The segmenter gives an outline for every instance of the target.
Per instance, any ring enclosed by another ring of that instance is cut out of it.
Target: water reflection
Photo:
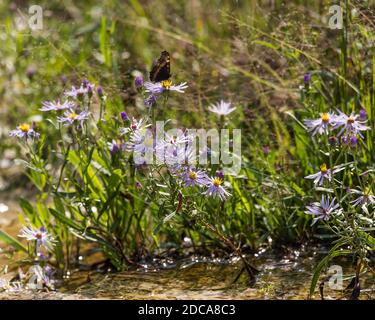
[[[104,275],[97,273],[80,272],[73,274],[71,280],[61,289],[65,292],[73,292],[89,298],[110,299],[307,299],[313,270],[320,256],[311,252],[299,251],[292,251],[286,255],[264,252],[260,254],[255,262],[257,267],[261,270],[257,277],[257,282],[253,288],[248,288],[246,276],[242,275],[236,283],[232,283],[242,266],[236,259],[227,260],[193,256],[176,262],[157,261],[159,263],[144,264],[138,270],[121,273]],[[361,295],[361,299],[374,299],[374,277],[369,273],[361,278],[362,288],[366,288]],[[326,284],[325,289],[325,299],[345,299],[343,291],[332,290]],[[353,273],[347,262],[341,261],[347,277]],[[312,298],[319,299],[318,293]]]

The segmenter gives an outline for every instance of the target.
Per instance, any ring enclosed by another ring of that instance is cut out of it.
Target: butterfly
[[[158,60],[154,62],[152,68],[150,72],[150,80],[153,82],[160,82],[166,80],[167,80],[171,77],[170,70],[170,56],[168,52],[167,51],[163,51],[160,56]]]

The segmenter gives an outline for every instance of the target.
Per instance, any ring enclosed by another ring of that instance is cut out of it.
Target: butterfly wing
[[[160,58],[155,62],[154,63],[150,72],[150,80],[153,82],[158,82],[169,79],[171,75],[170,72],[170,56],[168,52],[164,50],[161,54]]]

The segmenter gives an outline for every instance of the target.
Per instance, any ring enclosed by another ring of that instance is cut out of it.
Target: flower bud
[[[360,120],[364,121],[365,120],[367,119],[367,113],[365,109],[361,109],[359,113],[359,116]]]
[[[357,145],[358,141],[358,139],[356,135],[352,136],[350,139],[350,143],[351,147],[355,147]]]
[[[137,76],[134,81],[136,88],[139,88],[143,86],[144,81],[143,76]]]
[[[124,111],[123,110],[120,114],[121,117],[123,121],[129,121],[129,118],[126,112]]]
[[[306,73],[304,76],[304,81],[305,85],[308,85],[310,83],[311,79],[311,75],[310,73]]]
[[[97,93],[99,97],[103,97],[104,93],[103,88],[100,86],[98,86],[97,89]]]

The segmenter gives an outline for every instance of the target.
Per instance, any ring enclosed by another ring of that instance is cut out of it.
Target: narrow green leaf
[[[24,251],[24,252],[28,253],[27,248],[23,245],[16,239],[5,232],[0,230],[0,241],[12,246],[16,249],[20,251]]]
[[[81,231],[84,229],[78,224],[71,219],[67,217],[64,213],[61,213],[56,210],[52,208],[49,208],[50,213],[58,220],[64,224],[76,230]]]

